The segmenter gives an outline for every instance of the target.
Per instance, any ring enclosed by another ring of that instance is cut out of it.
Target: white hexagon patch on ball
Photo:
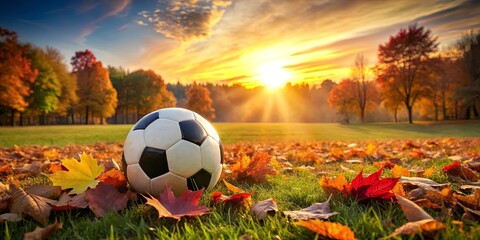
[[[178,196],[188,189],[194,191],[204,188],[208,190],[212,189],[218,181],[221,174],[223,161],[223,148],[218,134],[211,124],[198,114],[186,109],[178,108],[166,108],[149,113],[139,120],[132,128],[126,138],[122,160],[126,178],[133,189],[140,193],[149,193],[156,197],[161,193],[166,185],[172,188],[173,193]]]

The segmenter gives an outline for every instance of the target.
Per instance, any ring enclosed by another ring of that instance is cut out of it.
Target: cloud
[[[155,10],[151,11],[143,11],[138,14],[144,19],[137,21],[138,24],[145,25],[141,23],[150,23],[154,30],[162,34],[166,37],[182,41],[188,41],[194,39],[201,39],[209,36],[216,23],[220,20],[224,13],[226,8],[231,4],[231,0],[161,0]]]

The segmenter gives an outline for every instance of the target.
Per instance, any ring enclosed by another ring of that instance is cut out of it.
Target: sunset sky
[[[4,1],[0,10],[0,26],[16,31],[22,41],[28,41],[42,47],[52,46],[61,50],[68,60],[78,50],[91,49],[105,65],[122,66],[131,70],[151,68],[170,82],[180,81],[184,83],[195,81],[201,82],[238,83],[247,86],[256,86],[260,81],[274,85],[280,81],[319,83],[327,77],[336,81],[349,76],[356,54],[363,52],[371,64],[377,63],[376,52],[378,45],[384,42],[400,28],[415,23],[427,27],[439,39],[441,49],[451,46],[466,30],[480,28],[480,0],[449,1],[445,0],[391,0],[319,0],[315,1],[301,0],[214,0],[132,1],[128,0],[104,1],[87,1],[29,1]]]

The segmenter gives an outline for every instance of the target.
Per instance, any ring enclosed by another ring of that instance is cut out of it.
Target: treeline
[[[346,122],[401,121],[417,119],[432,120],[471,119],[479,117],[480,97],[480,32],[471,31],[447,50],[439,52],[436,38],[431,35],[430,31],[416,25],[398,31],[378,48],[378,63],[372,67],[361,53],[353,61],[350,75],[338,83],[325,79],[320,85],[298,84],[289,84],[272,92],[260,87],[249,89],[239,85],[205,84],[166,84],[163,78],[152,70],[137,70],[132,72],[121,67],[104,66],[90,50],[79,51],[69,60],[72,67],[70,71],[64,58],[58,50],[51,47],[43,49],[28,43],[20,43],[15,32],[0,28],[0,125],[17,125],[134,123],[145,114],[163,107],[184,107],[198,112],[210,120],[234,122]]]

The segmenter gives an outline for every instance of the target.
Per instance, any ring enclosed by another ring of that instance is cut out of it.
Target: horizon
[[[364,54],[370,65],[377,63],[377,48],[400,29],[415,23],[428,29],[438,38],[440,51],[452,46],[466,31],[480,27],[480,19],[474,17],[480,13],[480,1],[399,1],[393,2],[367,1],[304,1],[300,2],[268,1],[191,0],[187,1],[138,1],[122,0],[114,3],[107,1],[86,1],[76,5],[68,3],[41,3],[28,1],[21,4],[5,3],[0,18],[0,25],[18,33],[20,41],[32,43],[40,47],[51,46],[60,50],[68,63],[74,52],[90,48],[104,65],[121,66],[129,70],[152,69],[170,83],[180,82],[187,85],[194,81],[203,83],[238,84],[247,87],[265,86],[272,89],[283,86],[286,82],[318,84],[325,79],[331,79],[336,82],[350,75],[350,69],[357,54]]]

